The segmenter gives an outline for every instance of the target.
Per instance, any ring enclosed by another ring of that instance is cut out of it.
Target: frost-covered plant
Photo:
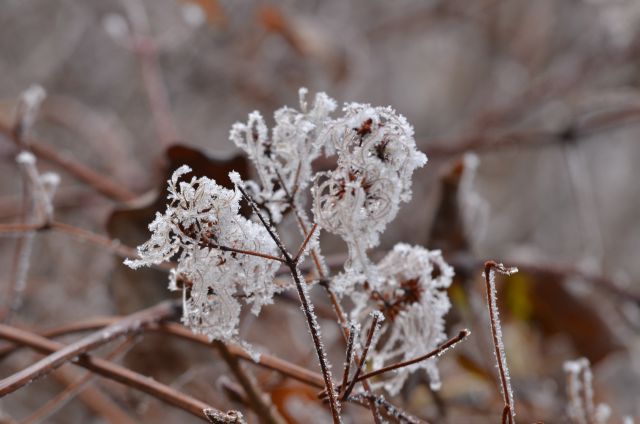
[[[323,93],[317,94],[311,107],[306,103],[306,89],[300,89],[300,110],[284,107],[274,113],[275,126],[270,132],[260,112],[250,113],[247,123],[234,123],[229,138],[248,155],[255,167],[258,181],[242,181],[236,172],[229,175],[236,188],[229,191],[208,178],[193,178],[189,181],[179,181],[190,169],[184,166],[175,171],[169,183],[168,209],[150,224],[151,239],[139,248],[140,259],[126,261],[133,268],[175,259],[177,264],[171,275],[171,289],[182,289],[184,298],[184,323],[196,331],[218,340],[236,339],[242,299],[256,313],[285,287],[274,284],[274,274],[282,262],[289,268],[299,294],[319,358],[335,419],[338,407],[313,308],[297,264],[311,250],[319,274],[338,294],[350,296],[356,306],[350,315],[355,329],[373,313],[375,318],[366,346],[357,347],[360,367],[370,358],[376,368],[433,351],[445,338],[443,317],[451,307],[445,291],[451,283],[454,270],[443,261],[440,252],[399,244],[378,264],[370,264],[365,251],[378,245],[380,235],[397,214],[400,203],[409,201],[411,196],[411,178],[415,170],[426,163],[426,156],[417,150],[411,125],[391,108],[352,103],[345,105],[342,116],[334,119],[330,116],[336,107],[336,102]],[[342,237],[350,250],[343,274],[329,279],[319,253],[317,237],[321,227]],[[289,254],[271,224],[278,224],[289,209],[293,211],[305,240],[296,255]],[[429,373],[433,389],[440,385],[435,362],[433,358],[404,368],[381,382],[390,393],[397,393],[411,372],[421,368]],[[333,171],[314,173],[311,163],[323,153],[337,156],[337,166]],[[239,215],[239,203],[241,196],[249,201],[254,213],[250,220]],[[309,221],[306,201],[310,190],[312,195],[313,227]],[[355,377],[345,395],[355,387]]]
[[[368,270],[370,264],[366,256],[366,249],[379,245],[379,236],[398,213],[399,203],[409,201],[411,197],[411,177],[414,171],[426,163],[427,157],[416,149],[412,126],[404,118],[389,107],[372,107],[367,104],[350,103],[344,106],[344,116],[330,122],[322,133],[317,143],[323,146],[328,154],[336,152],[338,165],[335,170],[319,174],[316,178],[313,189],[314,201],[313,210],[316,221],[325,229],[342,237],[348,245],[349,257],[347,264],[347,275]],[[376,279],[369,271],[368,279]]]
[[[593,389],[592,384],[593,376],[590,367],[589,359],[584,358],[565,362],[563,366],[565,372],[567,376],[567,392],[568,398],[567,413],[569,418],[573,424],[605,424],[608,420],[611,414],[611,410],[609,406],[605,404],[599,404],[595,406],[593,400]]]
[[[450,304],[446,290],[451,284],[454,273],[452,267],[447,264],[439,251],[429,251],[421,247],[398,243],[375,267],[380,278],[375,285],[365,282],[354,291],[351,297],[357,303],[351,315],[354,320],[363,321],[371,311],[379,311],[384,315],[385,319],[380,336],[380,341],[373,345],[371,353],[373,368],[377,369],[387,365],[412,358],[433,350],[446,339],[444,317],[450,308]],[[373,387],[382,386],[392,395],[398,393],[409,374],[423,368],[429,375],[431,387],[436,391],[440,386],[440,380],[436,364],[436,357],[404,368],[380,382],[372,383]]]
[[[184,309],[183,322],[197,332],[218,340],[228,340],[236,337],[241,306],[238,297],[252,305],[252,312],[258,314],[262,306],[272,302],[273,294],[284,288],[273,283],[273,278],[278,267],[279,262],[252,255],[237,252],[243,250],[272,255],[276,255],[276,247],[264,227],[239,215],[240,195],[237,190],[228,190],[206,177],[199,178],[193,177],[188,181],[178,181],[192,169],[183,165],[175,171],[169,182],[169,203],[164,214],[158,213],[149,228],[152,232],[151,239],[138,248],[140,259],[125,261],[132,268],[161,263],[177,257],[177,267],[171,272],[170,289],[183,291]]]
[[[249,115],[247,123],[235,123],[231,129],[230,138],[237,146],[245,151],[254,164],[262,187],[253,182],[246,183],[256,201],[267,209],[273,222],[278,223],[282,218],[282,214],[288,207],[286,199],[289,195],[297,206],[302,209],[303,194],[312,177],[311,163],[320,153],[320,146],[316,143],[318,132],[329,119],[329,115],[336,109],[335,101],[323,93],[316,94],[313,106],[310,110],[306,100],[307,90],[303,88],[299,90],[300,104],[300,111],[285,106],[274,113],[275,124],[270,136],[265,122],[261,114],[255,111]]]

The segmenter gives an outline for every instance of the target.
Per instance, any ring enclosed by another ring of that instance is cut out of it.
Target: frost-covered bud
[[[32,85],[21,94],[16,111],[15,128],[15,132],[19,138],[22,138],[35,122],[39,112],[42,103],[46,97],[46,91],[39,85]]]
[[[379,335],[380,341],[374,344],[371,354],[374,369],[416,357],[432,351],[446,339],[444,324],[444,317],[450,308],[450,303],[446,291],[452,281],[454,273],[452,267],[447,264],[439,251],[429,251],[421,247],[398,243],[375,267],[380,280],[374,285],[366,281],[359,285],[351,296],[356,305],[352,313],[352,319],[362,322],[373,311],[379,311],[386,319]],[[441,385],[435,357],[399,370],[395,373],[385,377],[382,381],[372,382],[373,388],[382,386],[392,395],[396,394],[402,387],[408,375],[419,369],[424,369],[429,374],[432,389],[437,390]]]
[[[170,276],[170,288],[183,290],[184,310],[183,322],[197,332],[218,340],[228,340],[236,337],[241,306],[237,298],[243,298],[246,304],[252,304],[252,312],[258,314],[263,305],[272,303],[274,294],[283,289],[272,282],[280,263],[250,254],[237,253],[238,250],[257,252],[270,255],[277,255],[277,248],[264,227],[239,215],[240,192],[219,186],[215,181],[205,177],[193,178],[189,181],[178,181],[192,169],[183,165],[176,170],[169,181],[167,210],[162,214],[158,213],[149,228],[152,232],[151,239],[138,248],[140,259],[129,259],[124,262],[132,268],[160,263],[177,257],[178,266]],[[232,172],[229,177],[234,178],[237,174]]]

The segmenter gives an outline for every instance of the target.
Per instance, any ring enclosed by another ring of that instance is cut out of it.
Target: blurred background
[[[4,0],[0,5],[0,181],[0,223],[22,220],[21,179],[15,161],[17,151],[9,132],[19,95],[34,83],[45,88],[48,95],[30,135],[38,145],[38,169],[58,172],[62,180],[54,202],[56,219],[135,245],[148,238],[146,224],[161,205],[167,172],[186,161],[205,174],[224,177],[231,168],[251,172],[228,138],[229,127],[257,108],[271,123],[273,110],[285,105],[297,107],[299,86],[323,92],[339,100],[392,106],[415,126],[417,146],[429,156],[429,163],[414,175],[414,197],[382,236],[381,253],[400,241],[441,249],[458,274],[450,292],[453,306],[448,319],[449,335],[466,326],[473,331],[471,339],[439,360],[444,386],[437,394],[429,390],[427,376],[415,375],[394,402],[427,421],[441,423],[498,422],[502,405],[494,367],[481,274],[483,261],[492,259],[522,268],[520,274],[498,282],[506,345],[520,421],[569,422],[563,361],[586,356],[593,363],[595,400],[610,405],[612,423],[631,415],[640,420],[640,141],[640,2],[633,0],[338,1],[110,0]],[[127,271],[111,252],[58,232],[42,232],[35,236],[22,304],[11,323],[33,329],[135,311],[172,296],[166,289],[166,276],[157,271]],[[206,349],[145,335],[119,361],[222,408],[245,408],[228,393],[226,365]],[[249,314],[242,322],[242,336],[266,351],[316,370],[304,320],[295,303],[284,297],[256,318]],[[254,367],[249,368],[290,422],[328,422],[328,410],[314,399],[315,391]],[[190,422],[192,417],[115,383],[97,379],[91,383],[131,417],[142,422]],[[64,377],[45,379],[0,400],[0,422],[22,421],[65,387]],[[43,422],[114,422],[114,418],[90,402],[84,393],[70,401]],[[15,273],[16,236],[0,238],[1,297],[7,298]],[[99,193],[77,174],[60,165],[67,157],[112,180],[117,190]],[[334,368],[341,368],[344,345],[336,325],[328,319],[321,322]],[[0,371],[4,377],[36,361],[37,355],[24,350],[0,361]],[[339,263],[346,246],[324,234],[323,245],[333,263]],[[349,407],[345,419],[355,423],[371,420],[363,408]],[[323,291],[313,290],[319,308],[328,305]],[[77,374],[71,364],[61,370]]]

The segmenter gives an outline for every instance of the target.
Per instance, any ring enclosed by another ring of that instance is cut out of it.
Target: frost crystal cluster
[[[317,175],[313,189],[314,199],[313,211],[317,222],[325,229],[342,237],[348,245],[350,258],[347,267],[348,272],[359,272],[367,269],[369,265],[365,250],[379,245],[379,235],[396,216],[401,202],[407,202],[411,197],[411,177],[414,171],[426,163],[427,157],[416,149],[412,126],[404,118],[389,107],[372,107],[367,104],[350,103],[344,107],[344,116],[329,123],[321,135],[319,144],[324,146],[327,153],[337,153],[337,169]]]
[[[246,182],[256,201],[267,209],[273,222],[277,223],[281,221],[283,212],[287,209],[286,197],[291,196],[297,207],[302,208],[304,190],[309,184],[312,178],[311,162],[319,156],[320,148],[317,142],[318,132],[329,119],[329,114],[336,109],[336,102],[323,93],[316,94],[313,107],[309,109],[306,99],[306,88],[299,91],[300,99],[300,111],[285,106],[273,113],[276,124],[269,135],[266,124],[261,114],[256,111],[249,115],[247,123],[235,123],[231,129],[230,138],[237,146],[245,151],[254,164],[262,187],[253,182]]]
[[[183,322],[197,332],[218,340],[228,340],[236,337],[241,306],[238,297],[252,305],[252,312],[258,314],[263,305],[271,303],[274,293],[283,289],[272,282],[279,263],[259,257],[237,253],[228,249],[249,250],[273,255],[277,254],[276,247],[263,227],[239,215],[240,192],[223,188],[210,179],[192,177],[191,181],[178,181],[192,169],[183,165],[175,171],[169,183],[169,203],[164,214],[157,214],[155,220],[149,225],[152,235],[151,239],[138,248],[141,259],[127,260],[126,264],[134,268],[146,265],[159,264],[176,256],[178,265],[171,273],[170,289],[183,291],[184,309]]]
[[[317,94],[311,105],[306,102],[306,89],[300,89],[300,109],[284,107],[274,113],[275,126],[269,130],[260,112],[251,112],[246,123],[234,123],[229,138],[248,155],[254,165],[258,181],[241,181],[238,173],[229,174],[236,189],[229,190],[206,178],[183,179],[190,169],[184,166],[175,171],[170,181],[167,209],[150,224],[151,239],[139,248],[140,259],[126,261],[133,268],[174,260],[178,263],[172,273],[170,288],[182,290],[184,298],[184,323],[195,331],[219,340],[237,339],[241,302],[252,306],[252,311],[257,314],[262,306],[272,302],[274,294],[287,288],[274,284],[274,275],[281,262],[280,251],[265,227],[268,221],[277,225],[289,214],[294,215],[303,237],[309,240],[295,260],[311,252],[317,272],[339,296],[349,296],[356,307],[350,312],[354,328],[366,328],[372,312],[381,328],[370,347],[370,358],[376,368],[431,352],[445,339],[444,316],[451,307],[445,290],[451,283],[453,271],[444,261],[439,251],[399,244],[376,265],[367,258],[367,250],[378,245],[380,235],[397,214],[400,204],[411,199],[411,178],[415,170],[426,163],[427,157],[417,150],[412,127],[403,116],[388,107],[373,107],[367,104],[345,104],[341,117],[332,118],[337,103],[322,92]],[[340,236],[347,244],[349,256],[342,273],[331,278],[324,264],[317,239],[321,228]],[[397,393],[410,373],[421,368],[429,374],[433,389],[440,385],[435,358],[405,368],[373,384],[382,385],[391,393]],[[255,214],[250,219],[239,215],[239,200],[245,191],[253,198],[257,210],[268,218],[261,226]],[[335,158],[335,168],[329,171],[315,172],[311,163],[322,154]],[[313,237],[308,238],[310,211],[317,227]]]
[[[446,290],[451,284],[454,273],[452,267],[447,264],[439,251],[429,251],[421,247],[398,243],[375,267],[380,278],[375,285],[366,281],[351,294],[356,306],[352,312],[352,318],[361,321],[374,310],[381,312],[385,318],[379,342],[373,346],[372,356],[374,369],[416,357],[433,350],[446,339],[444,317],[451,307]],[[423,368],[429,375],[431,387],[436,391],[440,386],[440,380],[436,364],[436,357],[404,368],[380,382],[372,383],[373,387],[382,385],[392,395],[398,393],[409,374]]]

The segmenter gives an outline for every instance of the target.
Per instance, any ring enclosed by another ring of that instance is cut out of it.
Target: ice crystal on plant
[[[344,116],[329,122],[319,138],[318,145],[324,145],[327,153],[336,153],[338,165],[335,170],[319,174],[316,178],[313,189],[314,202],[313,210],[316,221],[325,229],[342,237],[347,243],[350,257],[347,266],[347,273],[367,270],[370,265],[366,255],[366,249],[379,245],[379,235],[396,216],[400,203],[409,201],[411,197],[411,177],[414,171],[426,163],[427,157],[417,150],[413,134],[413,127],[390,107],[372,107],[367,104],[350,103],[344,106]]]
[[[313,106],[310,110],[306,100],[307,91],[303,87],[300,91],[300,111],[286,107],[277,110],[273,115],[276,123],[271,132],[271,137],[262,115],[256,111],[249,115],[247,123],[235,123],[231,129],[230,138],[236,145],[245,151],[254,164],[260,181],[261,187],[254,183],[247,184],[257,202],[263,205],[269,212],[274,223],[278,223],[287,207],[286,198],[291,196],[298,206],[302,202],[304,190],[310,183],[312,177],[311,162],[318,157],[320,149],[317,143],[318,133],[329,119],[329,115],[336,109],[336,102],[323,93],[316,94]]]
[[[376,284],[365,282],[351,295],[357,305],[352,312],[352,318],[361,322],[372,311],[377,311],[387,319],[379,335],[379,342],[372,344],[371,356],[374,369],[422,355],[433,350],[446,339],[444,324],[444,316],[450,308],[450,302],[445,290],[450,286],[454,273],[452,267],[447,264],[439,251],[429,251],[421,247],[398,243],[375,267],[380,279]],[[403,368],[381,382],[372,383],[373,387],[383,386],[392,396],[400,390],[408,375],[419,369],[424,369],[429,374],[432,389],[439,389],[440,381],[435,358]]]
[[[271,303],[274,294],[283,288],[272,283],[279,262],[231,250],[251,251],[271,255],[277,255],[276,247],[264,227],[239,215],[240,193],[220,186],[214,181],[205,177],[199,178],[193,177],[188,182],[179,180],[192,169],[183,165],[175,171],[169,182],[168,206],[164,214],[158,213],[149,227],[152,233],[150,240],[138,248],[140,259],[124,261],[132,268],[162,263],[176,257],[178,264],[171,274],[169,288],[183,291],[184,311],[183,322],[197,332],[218,340],[228,340],[236,337],[241,305],[239,299],[252,306],[252,312],[258,314],[263,305]]]

